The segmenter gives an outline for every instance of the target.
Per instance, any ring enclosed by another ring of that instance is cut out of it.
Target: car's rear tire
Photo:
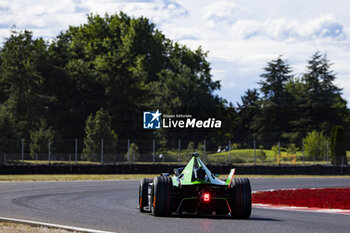
[[[144,209],[145,206],[148,206],[148,186],[152,181],[152,179],[150,178],[144,178],[140,180],[139,191],[139,208],[140,212],[147,212]]]
[[[252,206],[251,189],[249,179],[245,178],[234,178],[234,179],[231,185],[230,189],[232,193],[232,199],[230,205],[232,218],[245,219],[250,217],[251,213]]]
[[[163,176],[159,176],[154,178],[153,185],[152,199],[153,203],[152,208],[152,214],[155,216],[166,216],[170,215],[171,211],[172,191],[173,186],[172,183],[172,179],[169,177]]]

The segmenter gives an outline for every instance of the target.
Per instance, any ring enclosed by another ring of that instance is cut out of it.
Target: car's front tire
[[[140,180],[139,189],[139,208],[140,212],[147,212],[144,209],[145,206],[148,206],[148,186],[152,181],[152,179],[150,178],[144,178]]]

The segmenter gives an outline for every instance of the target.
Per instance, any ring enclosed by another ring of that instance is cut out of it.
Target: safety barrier
[[[62,164],[37,165],[31,164],[19,164],[15,165],[6,165],[0,166],[0,174],[158,174],[166,172],[172,173],[174,168],[179,167],[179,165],[169,164],[116,164],[110,165],[106,164],[102,165]],[[241,174],[282,175],[350,175],[350,166],[314,165],[296,166],[298,165],[262,166],[243,165],[231,166],[214,166],[207,166],[212,172],[222,174],[228,174],[231,168],[236,168],[236,174],[240,175]]]

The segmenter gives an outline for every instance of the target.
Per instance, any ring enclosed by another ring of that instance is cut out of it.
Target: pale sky
[[[51,41],[59,32],[67,29],[69,25],[76,26],[86,22],[86,15],[90,13],[109,14],[117,13],[121,10],[132,16],[146,16],[169,38],[194,49],[201,45],[204,51],[209,51],[208,60],[211,64],[213,79],[221,80],[222,88],[217,94],[236,104],[247,89],[258,87],[259,76],[267,62],[281,54],[288,60],[296,75],[305,71],[306,62],[316,51],[327,52],[328,57],[334,65],[332,67],[337,74],[336,84],[342,89],[349,106],[350,98],[350,4],[350,0],[266,0],[262,1],[244,0],[151,0],[64,0],[60,1],[34,0],[0,0],[0,39],[1,43],[8,37],[12,25],[16,25],[16,29],[27,29],[32,31],[36,37],[42,37]]]

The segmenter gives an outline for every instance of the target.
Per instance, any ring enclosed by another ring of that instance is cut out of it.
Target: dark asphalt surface
[[[136,209],[138,200],[138,181],[95,181],[51,182],[28,182],[0,183],[0,217],[17,218],[59,224],[117,232],[140,232],[144,233],[163,232],[180,233],[189,232],[287,232],[303,233],[308,232],[315,232],[319,233],[328,232],[350,232],[350,215],[345,215],[303,212],[280,210],[273,210],[254,208],[250,220],[239,220],[199,217],[154,217],[146,213],[141,213]],[[323,179],[315,178],[313,179],[251,179],[252,190],[259,190],[283,188],[322,187],[350,187],[350,179],[343,178],[337,179]]]

